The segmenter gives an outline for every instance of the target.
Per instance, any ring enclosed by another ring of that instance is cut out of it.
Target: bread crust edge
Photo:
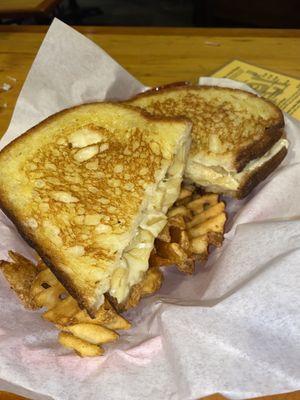
[[[283,121],[275,125],[270,127],[265,130],[265,134],[263,138],[258,141],[252,143],[244,148],[238,153],[237,153],[234,165],[238,173],[242,171],[249,162],[255,159],[262,157],[265,153],[269,151],[278,140],[285,135],[284,131],[282,129],[284,125]]]
[[[18,232],[25,241],[30,247],[36,251],[46,265],[62,284],[70,295],[76,300],[80,308],[87,311],[91,318],[95,318],[96,313],[96,309],[90,306],[86,300],[81,296],[79,292],[75,289],[71,279],[61,270],[55,266],[51,259],[43,250],[34,240],[31,235],[18,221],[18,219],[8,205],[2,200],[0,195],[0,208],[4,213],[11,221],[17,229]]]
[[[233,164],[236,169],[237,173],[241,172],[248,163],[253,160],[260,157],[270,150],[273,145],[284,135],[283,129],[284,125],[284,117],[280,108],[266,98],[258,96],[255,94],[239,89],[215,86],[213,85],[194,85],[188,82],[174,82],[166,85],[155,87],[136,95],[129,100],[126,101],[131,105],[131,101],[143,97],[151,96],[161,92],[166,93],[170,91],[175,91],[184,89],[201,90],[207,90],[212,88],[219,91],[227,90],[233,92],[239,92],[246,94],[250,97],[254,97],[268,103],[272,107],[278,118],[278,122],[266,129],[263,137],[240,150],[240,151],[236,153]]]
[[[121,106],[119,107],[123,108],[127,108],[128,110],[137,112],[144,118],[150,122],[185,123],[186,125],[191,127],[192,123],[187,117],[181,116],[168,117],[166,116],[156,116],[141,108],[137,106],[129,104],[126,104],[126,101],[106,102],[91,102],[77,105],[63,109],[47,117],[26,131],[22,133],[4,146],[0,151],[0,160],[2,155],[6,153],[12,147],[18,142],[28,135],[33,133],[42,126],[46,126],[54,120],[60,115],[64,115],[78,108],[82,108],[90,106],[106,104],[105,105]]]
[[[269,160],[261,166],[256,169],[243,180],[239,188],[236,193],[235,198],[242,199],[248,195],[258,184],[264,180],[278,167],[285,157],[288,151],[287,147],[284,147]]]
[[[18,222],[18,217],[13,212],[6,200],[6,197],[0,187],[0,207],[4,213],[13,223],[16,227],[22,238],[35,250],[72,297],[77,301],[80,308],[85,309],[92,318],[95,318],[97,310],[95,306],[91,306],[91,302],[84,298],[74,286],[72,281],[63,270],[59,269],[51,259],[35,241],[28,231]],[[143,118],[150,122],[165,122],[184,123],[188,126],[192,126],[190,120],[184,117],[174,117],[154,116],[146,111],[138,107],[130,105],[120,101],[121,102],[93,102],[76,105],[59,111],[56,113],[49,116],[14,139],[5,146],[0,152],[0,159],[13,149],[19,143],[26,137],[42,127],[46,127],[54,120],[58,117],[66,114],[78,108],[82,108],[95,105],[100,105],[104,104],[118,106],[136,112]]]

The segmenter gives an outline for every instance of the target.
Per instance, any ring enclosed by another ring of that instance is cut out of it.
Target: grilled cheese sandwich
[[[248,163],[241,172],[230,171],[220,167],[216,167],[199,162],[195,159],[190,159],[189,158],[185,175],[187,178],[201,186],[205,187],[207,191],[216,192],[223,192],[225,193],[237,191],[241,185],[253,171],[257,170],[281,151],[285,151],[288,147],[289,143],[284,137],[274,144],[269,151],[268,151],[261,157],[253,160]]]
[[[73,297],[93,316],[103,301],[103,295],[108,292],[120,302],[125,300],[132,286],[140,281],[148,267],[148,259],[154,244],[154,240],[166,223],[166,214],[168,209],[178,197],[190,142],[191,123],[184,118],[156,118],[130,106],[108,103],[96,103],[84,105],[63,111],[49,118],[19,137],[0,152],[0,203],[3,210],[16,225],[23,237],[32,245]]]
[[[126,102],[141,108],[156,116],[185,116],[193,122],[192,135],[192,143],[185,173],[186,178],[210,191],[226,194],[239,198],[245,197],[260,181],[264,179],[280,164],[287,152],[288,142],[284,137],[283,127],[284,123],[282,112],[273,104],[262,98],[241,90],[208,86],[178,85],[171,85],[147,91]]]

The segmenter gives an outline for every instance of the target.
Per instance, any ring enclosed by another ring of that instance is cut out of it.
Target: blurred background
[[[67,23],[73,25],[114,26],[160,26],[183,27],[246,27],[269,28],[300,28],[300,0],[242,0],[238,1],[226,0],[152,0],[148,1],[138,0],[0,0],[0,24],[49,24],[55,16]]]

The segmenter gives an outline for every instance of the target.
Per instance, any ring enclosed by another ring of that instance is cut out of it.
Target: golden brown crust
[[[63,267],[57,262],[58,256],[48,248],[47,243],[36,239],[31,230],[24,223],[24,219],[13,206],[7,195],[7,180],[5,185],[1,185],[0,190],[0,207],[16,226],[21,235],[28,244],[36,250],[45,263],[66,288],[72,297],[76,299],[81,308],[85,308],[91,317],[95,316],[96,308],[96,302],[92,305],[88,303],[89,299],[83,296],[89,290],[94,291],[94,286],[87,283],[84,291],[77,288],[75,282],[77,282],[74,278],[64,271]],[[76,109],[80,110],[91,105],[103,104],[110,104],[116,107],[116,103],[90,103],[79,106],[70,108],[62,111],[49,117],[36,126],[32,128],[8,144],[1,152],[0,158],[3,166],[5,159],[14,158],[14,153],[17,157],[22,152],[22,148],[20,149],[26,138],[37,131],[42,128],[48,128],[51,123],[56,120],[57,116],[62,116]],[[186,126],[191,123],[184,118],[155,117],[144,111],[136,107],[122,104],[117,105],[121,108],[125,108],[129,110],[138,110],[138,114],[143,117],[142,123],[145,125],[149,122],[167,122],[169,127],[169,122],[173,122],[176,126],[177,121],[183,122]],[[145,182],[149,175],[143,179],[138,182]],[[104,204],[101,209],[106,207],[106,203]],[[162,156],[157,154],[157,158]],[[142,163],[143,159],[138,161]],[[50,198],[49,203],[52,204]],[[92,172],[87,172],[91,174]],[[19,147],[20,142],[21,146]]]
[[[263,97],[257,96],[256,94],[240,89],[210,85],[194,85],[187,82],[176,82],[165,85],[159,86],[150,89],[144,92],[138,94],[131,98],[129,102],[130,102],[138,98],[155,94],[153,93],[167,92],[171,90],[174,91],[188,88],[194,90],[200,90],[200,91],[213,89],[221,92],[225,90],[230,91],[234,93],[242,93],[248,95],[253,98],[259,98],[270,104],[277,113],[281,115],[283,121],[283,115],[280,109],[273,103],[267,99]]]
[[[91,318],[95,318],[96,310],[89,307],[84,300],[80,294],[75,290],[73,285],[70,279],[63,271],[59,269],[52,263],[50,258],[43,251],[32,239],[29,232],[25,230],[23,226],[19,223],[17,218],[14,215],[10,208],[5,206],[0,195],[0,208],[4,213],[13,223],[22,237],[28,244],[31,247],[36,251],[44,262],[50,269],[52,272],[62,284],[71,296],[76,299],[80,308],[82,309],[86,309]]]
[[[125,102],[92,102],[70,107],[53,114],[42,121],[17,137],[7,144],[1,151],[2,155],[13,146],[17,142],[28,135],[33,133],[36,130],[40,129],[42,127],[46,127],[54,120],[59,116],[66,114],[74,109],[79,108],[86,107],[99,104],[113,104],[111,105],[119,104],[123,107],[125,107],[129,109],[133,109],[139,112],[142,116],[150,121],[165,122],[174,122],[174,120],[183,122],[187,122],[191,123],[189,119],[182,116],[169,117],[165,116],[156,116],[136,106],[130,105]]]
[[[283,114],[279,108],[267,99],[258,96],[252,93],[244,91],[240,89],[226,88],[215,86],[209,86],[193,85],[186,82],[183,84],[179,83],[170,84],[163,86],[154,88],[134,96],[129,102],[133,101],[140,98],[150,96],[157,94],[179,91],[183,89],[187,89],[203,91],[213,89],[221,92],[225,90],[236,93],[242,93],[254,98],[259,98],[271,106],[277,115],[277,124],[270,126],[265,130],[264,135],[245,147],[238,150],[235,154],[235,159],[234,166],[237,172],[241,172],[246,165],[251,161],[262,156],[264,154],[280,139],[283,134],[284,120]]]
[[[287,148],[283,147],[282,149],[263,165],[255,170],[249,175],[245,179],[241,184],[239,189],[236,193],[235,198],[241,199],[247,196],[255,186],[256,186],[262,181],[271,173],[277,168],[287,154]]]
[[[283,119],[280,123],[265,130],[265,135],[258,141],[252,143],[243,149],[237,154],[235,163],[236,171],[241,172],[249,162],[255,159],[263,156],[266,152],[270,150],[275,143],[285,134],[282,128],[284,125]]]
[[[176,87],[191,86],[192,84],[191,82],[187,81],[178,81],[180,82],[175,82],[167,84],[154,87],[151,88],[145,91],[134,96],[131,100],[132,100],[138,97],[142,97],[143,94],[147,95],[154,94],[160,91],[167,89],[172,89]]]

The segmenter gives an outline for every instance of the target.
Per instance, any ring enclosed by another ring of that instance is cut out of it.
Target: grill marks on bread
[[[109,103],[95,103],[83,105],[62,111],[48,118],[16,139],[0,152],[0,207],[15,224],[23,237],[39,254],[43,260],[69,292],[90,315],[94,316],[103,299],[103,294],[109,290],[111,278],[124,249],[128,246],[133,237],[150,189],[154,189],[166,174],[183,140],[187,142],[190,131],[190,122],[182,118],[156,118],[142,111],[123,104]]]
[[[233,104],[216,97],[211,99],[207,102],[204,98],[197,99],[191,91],[182,95],[179,104],[176,99],[169,98],[164,101],[157,101],[153,100],[148,106],[149,111],[155,115],[172,115],[176,109],[176,114],[181,115],[185,115],[189,118],[193,119],[194,123],[192,133],[194,140],[191,151],[197,151],[197,142],[200,141],[202,149],[209,152],[222,154],[234,149],[236,145],[240,143],[246,145],[259,138],[264,131],[267,125],[271,125],[275,122],[275,118],[271,118],[267,120],[262,116],[254,116],[239,103]]]
[[[190,118],[193,123],[192,132],[192,144],[190,152],[191,157],[198,155],[220,160],[227,169],[241,171],[249,161],[265,153],[282,135],[280,129],[284,123],[281,111],[271,103],[247,92],[234,89],[203,86],[186,86],[168,87],[143,93],[130,101],[129,103],[145,109],[152,114],[158,116],[184,116]],[[254,146],[254,151],[250,150]]]
[[[159,151],[153,152],[149,144],[144,141],[142,131],[134,127],[131,132],[124,132],[132,139],[128,142],[111,140],[109,131],[99,130],[101,134],[101,140],[97,143],[83,142],[78,134],[78,130],[63,133],[52,143],[38,149],[23,167],[28,180],[33,185],[32,206],[27,220],[28,226],[32,229],[37,229],[40,225],[50,233],[54,244],[67,246],[76,254],[83,255],[86,250],[96,256],[108,256],[109,252],[101,250],[103,254],[99,254],[99,247],[96,242],[94,247],[92,239],[96,234],[110,233],[121,234],[129,228],[130,222],[129,216],[135,213],[146,186],[154,182],[154,171],[160,167],[161,156]],[[92,146],[98,146],[98,152],[91,152],[89,158],[80,159],[75,156]],[[92,133],[97,133],[97,127],[90,124],[82,129],[84,135],[93,137]],[[51,220],[44,219],[47,212],[51,216]],[[89,249],[85,246],[88,238],[90,242]],[[126,202],[129,194],[132,202]],[[78,144],[74,141],[77,135]],[[130,162],[133,157],[134,163]]]

